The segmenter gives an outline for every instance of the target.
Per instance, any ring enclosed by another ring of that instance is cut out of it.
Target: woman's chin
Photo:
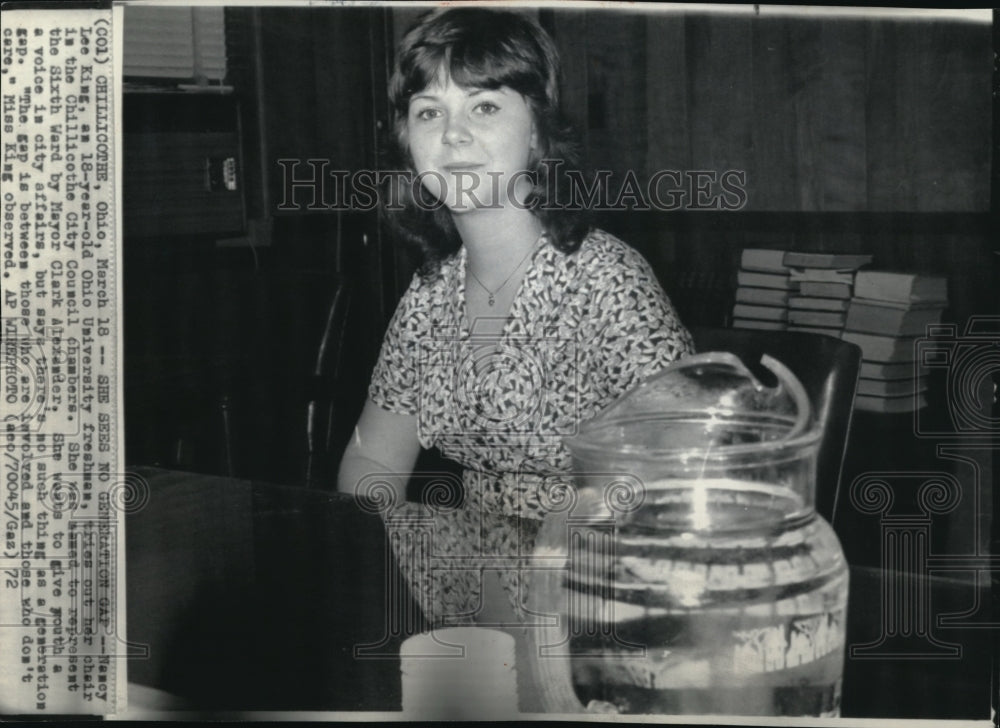
[[[492,204],[488,201],[475,201],[466,199],[464,200],[449,200],[445,201],[445,205],[453,214],[462,215],[489,210],[498,210],[504,206],[497,204]]]

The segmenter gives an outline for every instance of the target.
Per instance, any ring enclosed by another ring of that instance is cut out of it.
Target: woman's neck
[[[485,286],[499,285],[528,254],[535,245],[543,231],[542,223],[528,209],[504,208],[495,210],[479,210],[454,216],[453,220],[467,250],[467,266]]]

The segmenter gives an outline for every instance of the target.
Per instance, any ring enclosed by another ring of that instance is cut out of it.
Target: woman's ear
[[[533,123],[530,138],[530,147],[528,161],[528,169],[536,176],[540,166],[544,158],[545,153],[540,142],[540,136],[537,130],[537,124]]]

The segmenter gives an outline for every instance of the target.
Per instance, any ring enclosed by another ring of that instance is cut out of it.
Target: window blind
[[[224,11],[222,7],[167,7],[127,5],[124,14],[125,19],[123,71],[125,76],[214,82],[221,83],[226,76],[226,53]]]

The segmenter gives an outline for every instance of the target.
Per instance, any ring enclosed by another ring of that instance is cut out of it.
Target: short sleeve
[[[417,415],[418,411],[418,376],[417,367],[420,332],[427,329],[427,307],[420,303],[422,296],[419,281],[416,277],[399,302],[385,334],[378,359],[373,370],[368,392],[370,399],[384,410],[399,414]]]
[[[676,360],[694,351],[692,338],[681,322],[667,296],[659,284],[646,261],[636,251],[629,251],[616,265],[607,267],[601,276],[601,289],[595,298],[598,329],[591,345],[593,374],[603,379],[608,398],[617,397]]]

